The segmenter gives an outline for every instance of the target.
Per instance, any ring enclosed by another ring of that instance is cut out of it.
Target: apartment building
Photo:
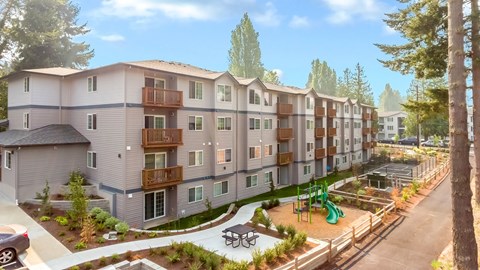
[[[390,111],[386,112],[378,112],[378,140],[389,139],[393,137],[397,134],[399,135],[399,138],[402,138],[405,131],[404,119],[407,117],[407,113],[402,111]]]
[[[473,120],[473,106],[468,106],[467,109],[467,119],[468,137],[469,141],[473,142],[474,140]]]
[[[8,130],[0,134],[0,141],[2,157],[0,191],[12,201],[23,202],[41,191],[47,180],[53,190],[66,182],[71,171],[78,170],[85,174],[89,182],[97,186],[100,195],[109,200],[112,214],[134,226],[147,228],[206,210],[205,203],[207,199],[216,207],[269,191],[271,181],[277,186],[305,183],[313,176],[324,176],[336,169],[347,169],[353,164],[369,160],[375,141],[376,129],[371,125],[378,117],[373,107],[345,98],[332,97],[319,94],[313,89],[301,89],[264,83],[258,79],[238,78],[227,72],[216,72],[176,62],[154,61],[140,61],[114,64],[90,70],[76,70],[61,68],[25,70],[4,77],[8,82]]]

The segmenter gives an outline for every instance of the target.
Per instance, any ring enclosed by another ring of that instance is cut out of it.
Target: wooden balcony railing
[[[365,121],[372,119],[371,118],[371,117],[370,113],[363,113],[362,116],[362,120]]]
[[[182,129],[142,129],[142,145],[144,148],[161,147],[167,147],[178,146],[183,145]]]
[[[371,116],[371,119],[375,121],[378,120],[378,113],[377,112],[373,112]]]
[[[324,137],[325,137],[325,128],[315,128],[315,137],[316,139],[320,139]]]
[[[183,107],[183,91],[171,90],[161,89],[150,87],[144,87],[143,90],[142,100],[142,104],[145,106],[166,107],[171,108],[178,108]]]
[[[280,141],[284,141],[289,140],[293,138],[293,128],[277,128],[277,140]]]
[[[332,137],[337,135],[336,128],[328,128],[328,137]]]
[[[318,148],[316,149],[315,150],[315,159],[320,159],[325,157],[326,149],[324,148]]]
[[[315,117],[324,117],[325,115],[325,108],[320,106],[315,106]]]
[[[372,141],[371,144],[372,149],[373,148],[377,146],[377,141]]]
[[[293,162],[293,152],[282,152],[277,154],[277,165],[287,165]]]
[[[142,189],[147,190],[160,188],[172,186],[180,184],[183,182],[183,166],[174,166],[176,167],[171,167],[159,169],[146,169],[142,170]]]
[[[282,103],[277,103],[277,116],[280,117],[285,117],[289,116],[293,114],[293,106],[292,104]]]
[[[331,118],[337,117],[336,116],[336,110],[334,109],[328,109],[327,112],[327,116]]]
[[[328,156],[332,156],[336,154],[337,150],[337,147],[335,146],[332,146],[328,147]]]
[[[371,130],[372,135],[373,134],[377,134],[378,132],[378,128],[376,127],[372,127]]]
[[[371,133],[371,132],[370,128],[363,128],[362,131],[362,135],[366,136],[367,135]]]
[[[371,143],[369,142],[363,142],[362,144],[362,148],[366,150],[367,149],[371,148]]]

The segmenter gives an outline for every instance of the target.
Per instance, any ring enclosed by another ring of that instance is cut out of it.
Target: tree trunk
[[[452,198],[453,224],[453,241],[454,267],[460,270],[465,270],[478,269],[477,254],[477,248],[474,231],[472,207],[471,202],[472,192],[470,188],[470,174],[469,153],[467,123],[466,92],[466,76],[464,48],[464,39],[462,1],[458,0],[448,0],[448,61],[449,97],[449,130],[451,142],[450,147]]]
[[[480,205],[480,110],[477,111],[477,108],[480,108],[480,45],[479,12],[478,1],[471,1],[471,14],[472,32],[471,36],[472,52],[472,83],[473,109],[473,120],[474,142],[475,164],[474,176],[475,182],[475,200],[477,205]]]

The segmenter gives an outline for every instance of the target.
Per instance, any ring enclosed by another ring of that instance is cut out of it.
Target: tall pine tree
[[[322,62],[318,59],[314,59],[311,64],[311,71],[309,74],[308,79],[306,85],[307,88],[314,88],[317,92],[332,96],[335,96],[336,93],[337,83],[336,73],[335,70],[331,69],[325,61]]]
[[[357,99],[360,103],[372,105],[374,104],[373,99],[373,92],[364,72],[364,68],[357,63],[354,70],[352,80],[352,87],[350,95],[348,97],[352,99]]]
[[[249,18],[247,13],[245,13],[241,21],[232,32],[231,37],[231,47],[229,51],[229,70],[233,75],[248,78],[258,78],[263,79],[265,71],[264,67],[261,61],[261,54],[260,45],[258,39],[259,34],[255,30]]]
[[[402,109],[401,104],[403,100],[398,90],[393,90],[390,85],[391,84],[386,83],[384,91],[380,94],[379,100],[378,109],[379,112],[390,111],[401,111]]]

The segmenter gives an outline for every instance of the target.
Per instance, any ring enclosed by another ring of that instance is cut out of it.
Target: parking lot
[[[2,269],[9,270],[23,269],[21,268],[25,269],[27,268],[23,268],[23,266],[19,260],[17,260],[13,262],[6,265],[0,266],[4,268]]]

